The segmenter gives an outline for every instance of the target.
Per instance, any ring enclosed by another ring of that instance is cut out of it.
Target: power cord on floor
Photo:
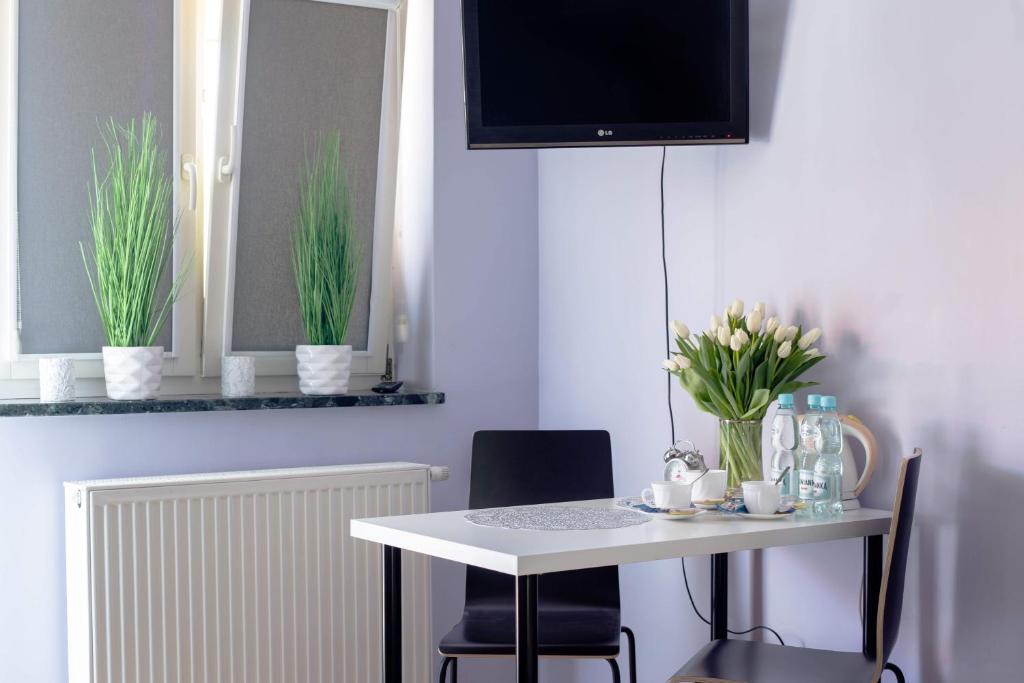
[[[667,154],[667,146],[663,146],[662,151],[660,177],[661,252],[663,271],[664,299],[664,314],[665,348],[666,358],[671,358],[671,337],[669,331],[670,320],[668,267],[667,258],[665,208],[665,170]],[[672,444],[676,443],[676,433],[673,408],[671,399],[672,391],[672,377],[671,373],[666,373],[667,403],[670,424]],[[684,579],[684,583],[689,600],[694,612],[703,623],[710,625],[710,621],[703,616],[697,607],[689,586],[684,557],[681,561]],[[758,625],[742,631],[726,630],[731,635],[745,635],[757,630],[764,630],[773,634],[781,644],[785,645],[784,639],[773,629],[764,625]]]

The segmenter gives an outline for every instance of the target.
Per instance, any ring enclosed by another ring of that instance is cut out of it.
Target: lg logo
[[[597,133],[599,137],[612,136],[614,135],[614,131],[612,130],[598,129]]]

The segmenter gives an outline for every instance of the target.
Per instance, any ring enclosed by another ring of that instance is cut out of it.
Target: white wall
[[[63,480],[255,468],[401,460],[451,465],[452,479],[433,488],[433,505],[438,510],[464,508],[467,502],[471,433],[480,428],[531,428],[537,423],[537,311],[536,154],[468,154],[457,110],[461,97],[458,15],[454,3],[438,3],[436,22],[429,21],[432,3],[422,0],[409,6],[418,16],[410,49],[411,78],[429,78],[436,30],[436,79],[415,82],[418,113],[405,130],[419,131],[421,156],[405,178],[404,191],[415,198],[403,213],[401,260],[407,267],[399,286],[411,319],[412,341],[403,351],[398,376],[428,381],[447,394],[447,405],[236,413],[0,419],[0,616],[0,681],[51,683],[67,679],[62,500]],[[434,621],[438,636],[458,619],[462,608],[462,570],[451,563],[434,564]]]
[[[1017,680],[1024,660],[1018,637],[1024,622],[1024,553],[1011,511],[1024,483],[1024,464],[1016,431],[1024,373],[1014,357],[1024,326],[1019,310],[1024,256],[1024,143],[1017,130],[1024,119],[1024,1],[989,2],[845,0],[752,0],[752,112],[755,143],[743,148],[670,149],[666,182],[672,314],[698,328],[731,298],[764,299],[785,317],[822,325],[827,359],[814,374],[845,410],[861,416],[879,437],[884,461],[863,500],[871,506],[890,505],[898,457],[921,445],[925,455],[901,635],[894,659],[914,681]],[[657,367],[663,350],[657,184],[660,150],[543,151],[540,156],[540,413],[542,426],[602,426],[613,432],[619,493],[633,493],[660,472],[660,455],[668,442],[664,377]],[[763,552],[763,583],[742,567],[733,572],[733,589],[747,597],[731,617],[734,629],[760,619],[778,628],[790,642],[859,650],[860,544],[851,542]],[[657,680],[674,671],[708,636],[685,602],[678,562],[623,568],[625,621],[639,627],[642,680]],[[674,400],[680,433],[715,453],[715,421],[696,412],[678,388]],[[706,560],[689,562],[698,605],[707,610]]]

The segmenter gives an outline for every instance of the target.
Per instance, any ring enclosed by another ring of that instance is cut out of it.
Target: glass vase
[[[762,463],[762,420],[731,420],[721,419],[719,424],[720,428],[720,466],[727,471],[727,488],[731,490],[738,489],[743,481],[763,480]]]

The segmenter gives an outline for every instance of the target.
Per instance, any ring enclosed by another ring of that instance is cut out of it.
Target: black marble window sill
[[[0,417],[87,415],[111,415],[153,413],[171,413],[322,408],[365,407],[410,405],[433,405],[445,403],[444,392],[408,390],[392,394],[377,394],[370,392],[355,392],[343,395],[323,396],[309,396],[293,393],[267,393],[241,398],[231,398],[214,395],[164,396],[151,400],[129,401],[116,401],[103,397],[83,398],[63,403],[45,403],[32,399],[0,400]]]

